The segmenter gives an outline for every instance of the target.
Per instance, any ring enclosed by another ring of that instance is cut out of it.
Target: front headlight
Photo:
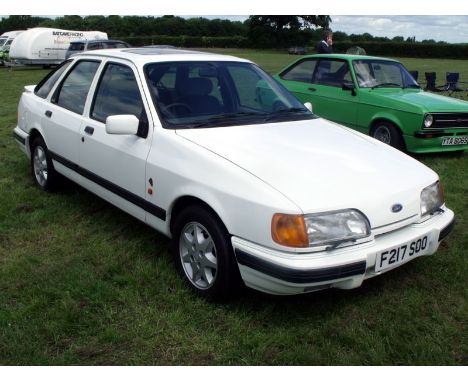
[[[344,210],[321,214],[307,215],[305,217],[306,228],[310,246],[318,246],[340,242],[344,240],[357,240],[366,237],[370,235],[370,225],[366,217],[360,212],[354,209]]]
[[[433,122],[433,116],[431,114],[427,114],[424,119],[424,125],[427,129],[428,128],[431,126],[432,126]]]
[[[421,215],[424,216],[432,213],[442,206],[444,203],[444,196],[442,187],[441,183],[438,181],[433,184],[423,189],[421,193]]]
[[[370,235],[370,225],[366,217],[359,211],[352,209],[317,214],[303,215],[296,215],[274,214],[272,221],[272,239],[279,244],[292,247],[305,247],[320,246],[337,243],[345,241],[354,241],[366,237]]]

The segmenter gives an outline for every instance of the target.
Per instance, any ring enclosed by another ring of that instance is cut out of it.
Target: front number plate
[[[428,251],[429,247],[429,241],[428,236],[424,236],[409,242],[408,242],[398,246],[390,248],[384,251],[377,254],[376,259],[375,272],[377,272],[390,268],[396,267],[416,257],[423,255]]]
[[[442,140],[442,144],[443,146],[450,145],[461,145],[468,144],[468,136],[463,136],[459,137],[449,137],[445,138]]]

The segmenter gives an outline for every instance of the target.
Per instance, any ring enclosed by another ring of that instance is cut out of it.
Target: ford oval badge
[[[403,208],[404,207],[400,204],[394,204],[391,208],[391,209],[393,213],[397,213],[401,211]]]

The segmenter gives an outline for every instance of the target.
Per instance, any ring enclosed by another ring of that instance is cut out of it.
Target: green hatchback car
[[[274,77],[301,101],[311,103],[315,114],[326,119],[336,122],[370,135],[401,150],[417,153],[448,151],[460,151],[468,149],[468,102],[423,91],[403,65],[398,61],[385,58],[339,54],[306,56],[294,62]]]

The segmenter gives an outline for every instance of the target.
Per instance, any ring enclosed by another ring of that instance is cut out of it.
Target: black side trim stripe
[[[438,240],[439,242],[448,236],[451,231],[453,230],[455,221],[455,217],[444,229],[442,229],[439,235],[439,239]]]
[[[61,156],[53,152],[49,151],[51,158],[61,164],[67,167],[104,188],[121,197],[131,203],[141,208],[151,214],[164,221],[166,220],[166,211],[160,207],[157,206],[121,187],[85,169]]]
[[[15,139],[20,143],[23,145],[25,145],[26,141],[27,140],[15,132],[13,134]]]
[[[293,283],[302,284],[328,281],[340,279],[355,275],[361,275],[365,273],[366,269],[366,261],[362,261],[341,266],[325,268],[316,270],[302,270],[286,268],[266,261],[258,258],[236,248],[235,252],[239,264],[243,265],[270,276],[281,280]]]

